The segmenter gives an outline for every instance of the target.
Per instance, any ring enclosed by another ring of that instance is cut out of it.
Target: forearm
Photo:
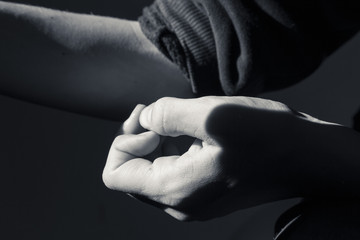
[[[4,2],[0,2],[0,23],[3,31],[0,48],[1,53],[0,60],[0,89],[1,93],[43,104],[81,113],[120,120],[136,103],[149,103],[160,97],[168,95],[179,96],[190,96],[189,88],[176,68],[143,36],[137,23],[118,19],[71,13]]]

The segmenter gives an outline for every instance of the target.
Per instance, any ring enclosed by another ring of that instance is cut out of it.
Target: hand
[[[331,147],[326,140],[333,139],[331,133],[342,127],[323,122],[306,115],[295,112],[282,103],[257,98],[239,97],[206,97],[186,100],[171,98],[163,98],[142,110],[139,121],[142,127],[151,131],[135,135],[125,134],[116,138],[110,150],[103,176],[104,182],[109,188],[129,193],[163,209],[175,218],[182,220],[202,220],[222,216],[235,210],[285,198],[310,195],[314,193],[321,194],[318,188],[324,186],[322,181],[314,181],[325,176],[321,171],[327,169],[331,175],[332,166],[325,165],[322,156],[326,155],[326,161],[330,160],[326,154],[329,150],[324,150],[322,143],[327,147]],[[189,150],[180,156],[175,155],[158,157],[152,162],[143,157],[155,150],[160,141],[159,136],[173,136],[186,135],[197,138]],[[137,124],[136,117],[129,121]],[[325,187],[333,188],[331,184]]]

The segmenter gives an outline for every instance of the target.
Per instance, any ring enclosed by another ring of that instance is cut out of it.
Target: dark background
[[[238,212],[222,218],[206,222],[194,223],[180,223],[154,208],[134,200],[121,193],[107,190],[102,183],[101,174],[109,146],[120,123],[107,121],[65,112],[28,103],[0,95],[0,107],[1,111],[0,128],[0,239],[163,239],[272,239],[273,224],[278,215],[298,200],[284,201]],[[351,118],[360,105],[359,93],[360,75],[360,36],[357,36],[328,59],[318,71],[305,81],[287,90],[264,95],[266,97],[284,102],[296,109],[310,114],[321,119],[351,125]],[[143,6],[150,4],[151,0],[123,1],[78,0],[76,1],[44,0],[42,1],[18,1],[64,10],[133,19],[140,15]]]

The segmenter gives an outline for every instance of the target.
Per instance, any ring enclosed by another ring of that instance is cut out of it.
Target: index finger
[[[145,128],[164,136],[171,136],[173,137],[183,135],[191,136],[206,141],[210,139],[206,131],[206,121],[212,110],[218,105],[225,103],[224,99],[217,97],[208,97],[193,99],[182,99],[166,97],[167,98],[162,98],[145,108],[140,115],[140,124]]]

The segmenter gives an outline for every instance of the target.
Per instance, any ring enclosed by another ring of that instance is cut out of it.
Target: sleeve
[[[194,92],[200,95],[216,94],[235,95],[239,94],[248,95],[283,88],[296,83],[309,75],[320,65],[322,61],[358,31],[360,26],[359,4],[355,0],[200,0],[156,0],[152,5],[144,9],[143,14],[139,19],[140,24],[145,35],[172,61],[177,64],[191,83]]]

